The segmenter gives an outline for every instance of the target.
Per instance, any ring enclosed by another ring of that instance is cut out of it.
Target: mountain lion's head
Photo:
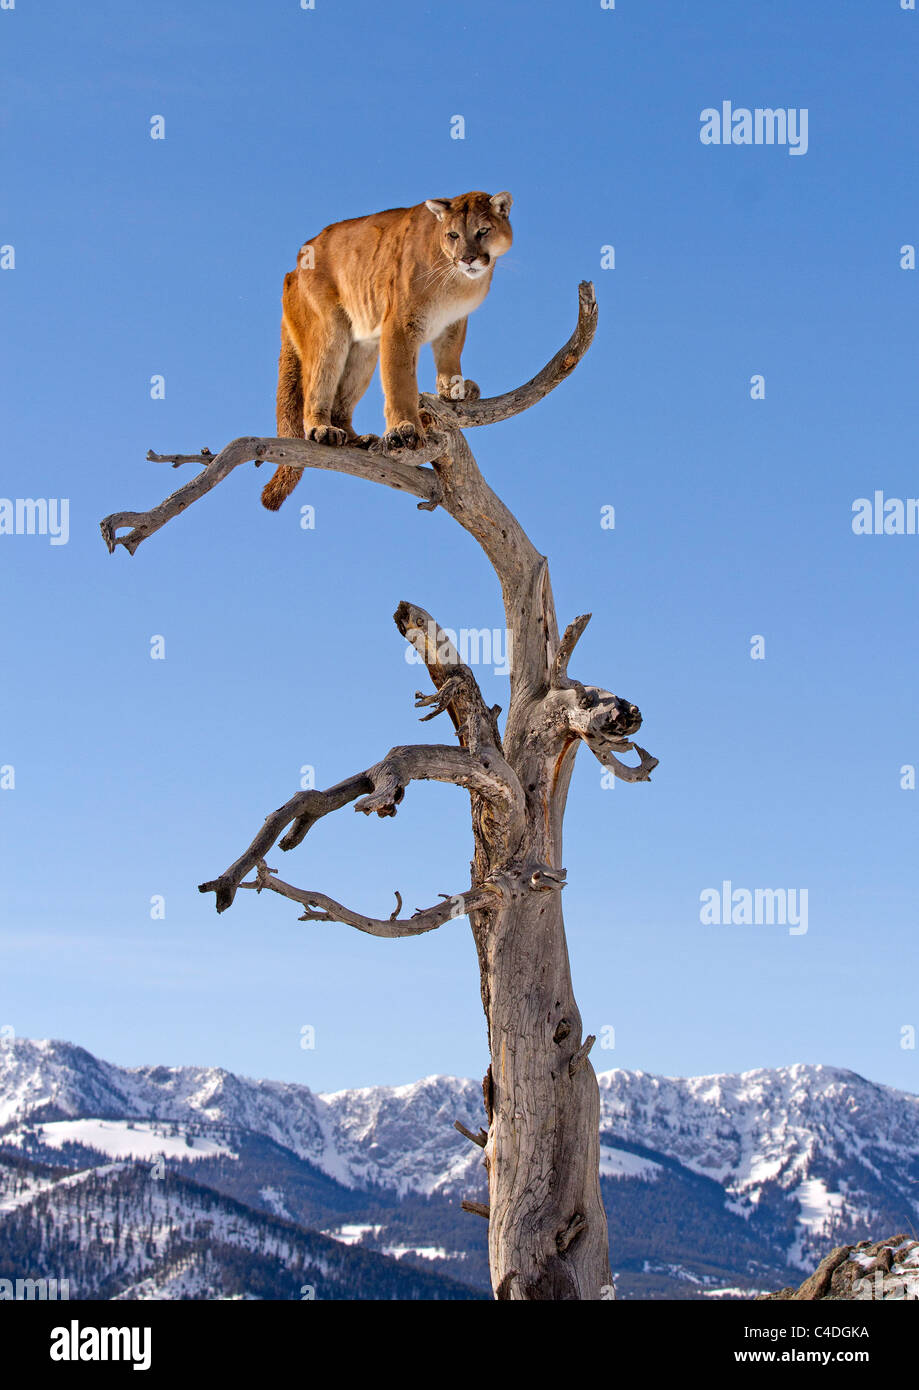
[[[512,244],[512,230],[507,216],[513,200],[507,191],[492,196],[482,192],[472,192],[450,199],[429,199],[425,204],[440,224],[440,248],[459,273],[471,279],[476,279],[485,273],[496,258],[504,254]]]

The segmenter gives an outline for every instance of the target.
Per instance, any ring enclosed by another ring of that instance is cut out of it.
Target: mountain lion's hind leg
[[[302,372],[299,356],[286,326],[282,323],[276,408],[277,434],[279,438],[303,438],[303,421]]]
[[[347,437],[345,430],[332,423],[332,411],[351,346],[350,320],[339,306],[311,316],[306,340],[301,344],[302,381],[304,408],[304,433],[306,438],[328,445],[343,445]]]
[[[379,353],[379,343],[369,340],[358,340],[351,343],[343,371],[337,389],[331,415],[331,424],[345,431],[350,440],[355,438],[352,426],[352,415],[354,409],[367,390],[374,372]],[[376,441],[376,435],[359,436],[359,442],[365,445]]]
[[[302,373],[299,355],[286,323],[282,322],[281,343],[276,404],[277,436],[281,438],[302,438],[304,433],[303,418]],[[301,471],[281,463],[263,490],[261,495],[263,506],[276,512],[300,481]]]

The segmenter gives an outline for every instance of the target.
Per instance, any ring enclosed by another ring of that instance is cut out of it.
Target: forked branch
[[[293,829],[279,841],[281,849],[289,849],[300,843],[313,824],[325,815],[353,801],[355,811],[382,816],[393,816],[409,782],[431,780],[451,783],[479,793],[489,807],[496,830],[507,847],[507,858],[517,849],[524,832],[524,796],[516,775],[496,748],[484,749],[477,754],[463,748],[435,744],[394,746],[381,762],[326,791],[302,790],[269,816],[245,852],[219,878],[199,885],[199,892],[215,892],[218,913],[229,908],[246,874],[261,862],[288,825]]]

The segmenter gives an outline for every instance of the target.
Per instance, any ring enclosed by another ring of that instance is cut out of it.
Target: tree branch
[[[467,1128],[460,1120],[454,1120],[454,1128],[473,1143],[479,1147],[483,1148],[487,1145],[488,1136],[486,1131],[480,1128],[478,1132],[476,1133]]]
[[[362,772],[324,791],[312,789],[299,792],[266,818],[261,828],[245,852],[217,879],[199,885],[199,892],[215,891],[217,912],[222,912],[232,905],[236,891],[245,876],[274,845],[283,829],[293,823],[293,828],[280,842],[281,849],[290,849],[300,842],[315,822],[330,812],[336,810],[372,790],[373,784],[368,773]]]
[[[287,850],[300,843],[313,824],[326,814],[354,801],[356,811],[392,817],[410,781],[434,780],[456,784],[478,793],[488,806],[496,834],[501,836],[509,858],[520,843],[525,825],[523,792],[516,775],[496,749],[488,747],[477,754],[463,748],[435,744],[395,746],[381,762],[326,791],[310,790],[300,792],[269,816],[245,852],[218,878],[199,885],[199,892],[215,892],[218,913],[229,908],[245,876],[276,843],[278,836],[289,824],[293,828],[280,840],[280,848]]]
[[[553,690],[547,703],[551,718],[555,721],[561,736],[583,741],[601,764],[609,768],[618,779],[629,782],[648,781],[659,760],[630,740],[630,736],[641,727],[642,717],[638,707],[599,687],[583,684],[566,679],[564,686]],[[639,754],[639,763],[633,766],[622,762],[616,754],[633,750]]]
[[[594,288],[591,282],[582,281],[579,285],[579,308],[577,325],[569,340],[542,370],[528,382],[500,396],[464,402],[447,401],[427,394],[421,396],[421,408],[427,411],[440,423],[457,428],[478,426],[510,418],[538,402],[568,376],[589,348],[596,329],[598,312]]]
[[[590,620],[591,614],[579,615],[565,630],[552,663],[551,684],[553,689],[578,688],[583,689],[578,682],[572,681],[568,676],[568,664],[578,641]]]
[[[569,1063],[569,1075],[574,1076],[580,1068],[586,1063],[588,1055],[596,1041],[595,1035],[589,1035],[571,1057]]]
[[[651,772],[659,765],[659,760],[634,742],[626,741],[612,745],[602,755],[591,745],[590,740],[586,740],[600,762],[611,770],[618,779],[631,783],[651,781]],[[622,763],[615,755],[614,749],[619,752],[633,750],[639,754],[639,763],[635,766]]]
[[[198,454],[185,455],[181,454],[163,455],[157,454],[152,450],[148,450],[146,457],[148,461],[159,462],[169,462],[174,469],[189,463],[196,463],[202,466],[209,464],[215,457],[206,445]]]
[[[497,749],[485,747],[479,753],[446,745],[425,744],[394,747],[379,764],[368,770],[367,775],[373,783],[373,790],[355,804],[355,810],[385,816],[394,815],[410,781],[435,780],[461,786],[482,796],[490,807],[499,833],[510,852],[516,848],[524,830],[524,795],[516,774]]]
[[[304,906],[306,910],[299,921],[337,921],[378,937],[392,939],[419,935],[435,929],[452,919],[466,916],[470,911],[486,906],[500,890],[495,886],[472,888],[462,893],[452,895],[442,894],[444,901],[424,910],[419,909],[408,919],[399,919],[395,913],[388,919],[375,919],[353,911],[325,894],[295,887],[275,877],[274,872],[261,859],[256,866],[256,879],[238,884],[240,888],[261,890],[268,889]],[[402,897],[397,893],[397,913]]]
[[[457,732],[462,746],[478,751],[485,745],[501,750],[501,741],[497,723],[500,706],[487,707],[474,673],[461,659],[453,644],[431,615],[421,607],[402,601],[394,614],[394,620],[400,632],[418,652],[427,668],[437,694],[424,696],[416,691],[416,708],[427,708],[431,711],[422,717],[423,722],[446,710]]]
[[[249,461],[283,463],[293,468],[316,468],[334,470],[365,480],[377,482],[422,498],[421,506],[431,510],[440,501],[440,484],[433,470],[419,465],[441,453],[444,443],[439,437],[429,439],[426,448],[412,455],[413,462],[352,446],[334,447],[303,439],[239,437],[208,461],[205,455],[153,455],[154,460],[171,462],[198,461],[206,464],[194,478],[147,512],[120,512],[109,515],[99,525],[110,554],[120,544],[133,555],[141,542],[221,482],[238,466]],[[117,530],[131,526],[129,534],[118,537]]]

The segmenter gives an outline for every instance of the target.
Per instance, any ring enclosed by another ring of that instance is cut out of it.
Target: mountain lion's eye
[[[447,234],[450,239],[455,240],[459,240],[459,233],[455,231],[449,231]]]
[[[477,237],[481,238],[489,234],[491,228],[482,228],[477,233]]]

